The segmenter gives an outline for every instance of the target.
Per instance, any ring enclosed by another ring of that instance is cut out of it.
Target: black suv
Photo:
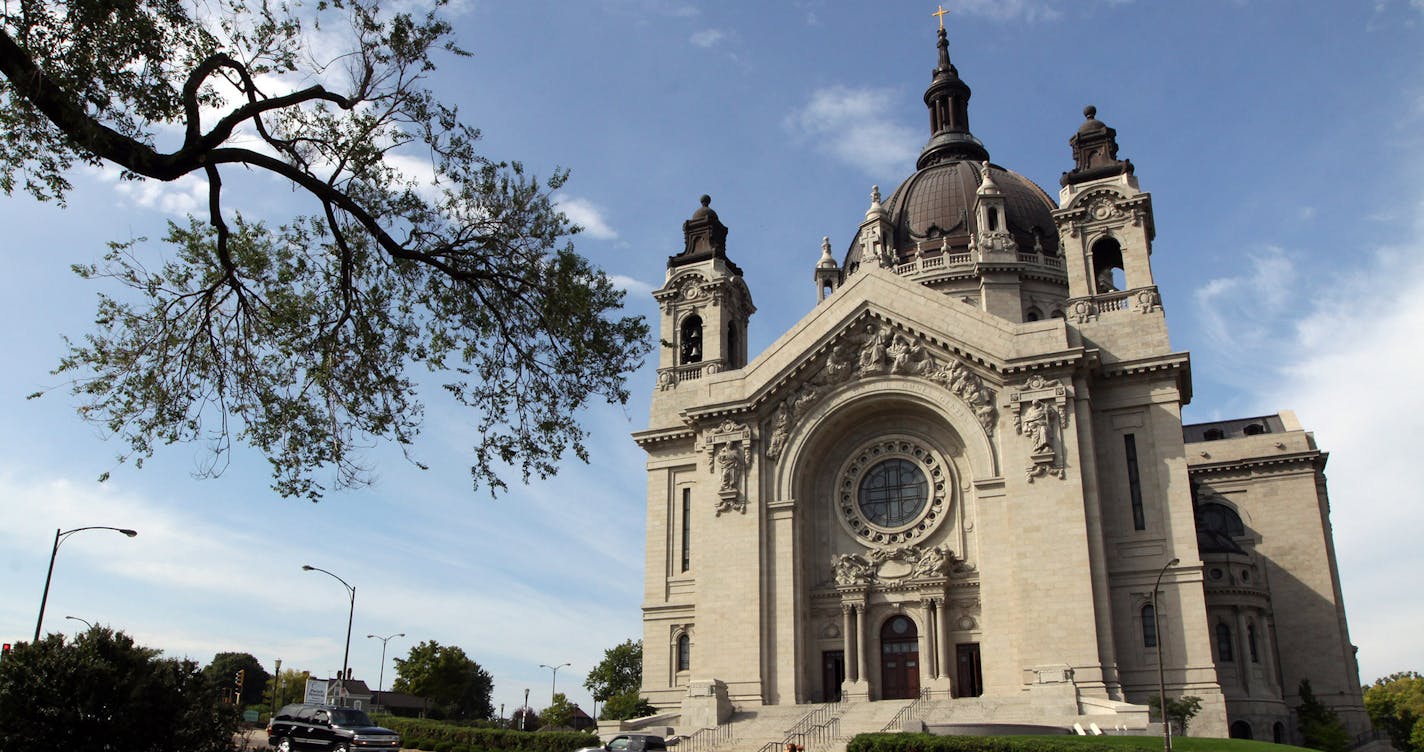
[[[337,752],[352,752],[363,749],[398,750],[400,746],[400,735],[389,729],[376,726],[363,711],[328,705],[299,703],[285,706],[271,718],[267,727],[269,745],[283,752],[291,752],[298,749],[316,749]]]

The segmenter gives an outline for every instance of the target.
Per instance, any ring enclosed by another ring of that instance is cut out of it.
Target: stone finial
[[[1002,192],[992,178],[988,161],[980,161],[981,183],[978,192],[981,194],[999,194]]]
[[[885,215],[886,211],[882,204],[882,197],[878,185],[873,185],[871,193],[871,203],[865,215],[867,219],[871,219]]]
[[[828,236],[823,236],[823,240],[821,246],[822,254],[817,265],[817,269],[833,269],[839,267],[832,254],[832,247]]]

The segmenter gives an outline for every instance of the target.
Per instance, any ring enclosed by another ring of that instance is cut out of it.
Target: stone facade
[[[1074,161],[1056,201],[1019,174],[993,164],[967,124],[968,87],[957,77],[941,31],[939,68],[925,98],[935,126],[915,173],[886,201],[877,188],[842,263],[825,246],[812,274],[817,290],[810,313],[753,360],[747,357],[745,332],[755,308],[742,272],[728,257],[727,230],[707,200],[684,225],[686,248],[670,258],[659,300],[661,352],[649,427],[634,436],[649,455],[643,692],[655,705],[711,718],[741,707],[904,698],[1037,697],[1136,714],[1157,691],[1159,660],[1167,694],[1202,698],[1193,734],[1292,740],[1295,690],[1302,678],[1359,733],[1367,728],[1331,543],[1322,454],[1290,414],[1184,428],[1180,410],[1191,400],[1190,357],[1169,346],[1166,316],[1152,275],[1153,207],[1130,162],[1117,159],[1116,135],[1092,111],[1071,141]]]

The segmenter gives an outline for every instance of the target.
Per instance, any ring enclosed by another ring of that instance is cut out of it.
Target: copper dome
[[[979,229],[974,215],[974,199],[981,180],[978,164],[963,160],[940,161],[919,170],[899,185],[884,206],[894,230],[892,245],[902,256],[912,254],[920,247],[929,252],[947,243],[951,253],[967,253],[970,234]],[[1004,196],[1006,227],[1022,250],[1057,256],[1056,230],[1051,212],[1057,207],[1044,190],[1027,178],[1013,171],[991,164],[990,174]],[[860,245],[858,232],[846,257],[846,268],[860,261]]]

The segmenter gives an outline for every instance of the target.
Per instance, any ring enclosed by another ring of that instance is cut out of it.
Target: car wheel
[[[293,745],[290,737],[283,737],[276,743],[276,749],[280,752],[293,752]]]
[[[350,748],[348,744],[344,742],[336,744],[332,747],[331,752],[350,752]]]

